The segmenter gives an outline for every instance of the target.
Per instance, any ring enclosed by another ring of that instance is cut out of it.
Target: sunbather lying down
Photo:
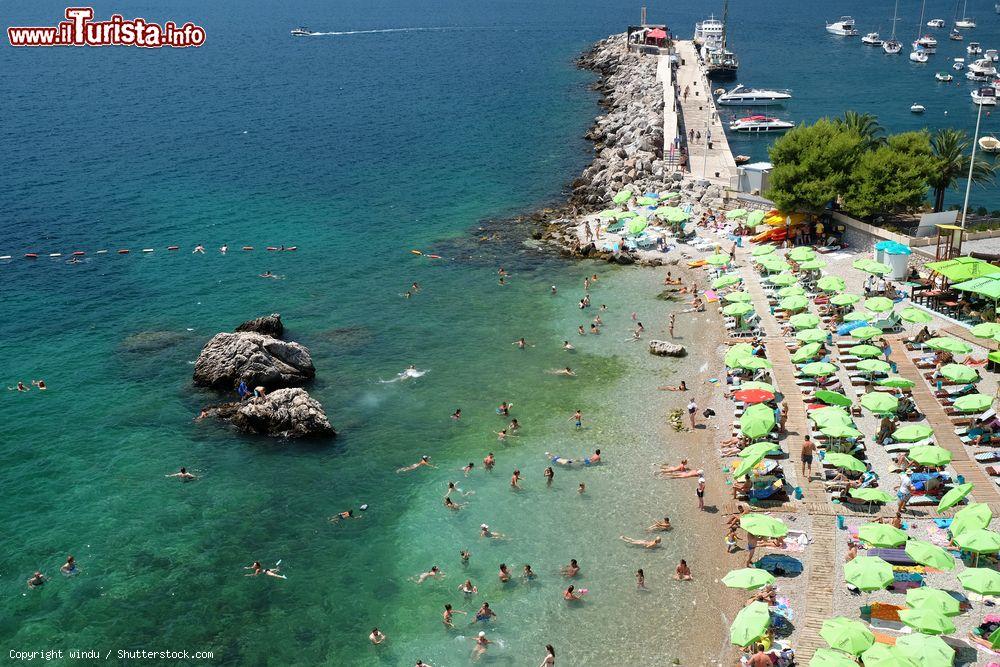
[[[697,470],[671,471],[665,471],[661,469],[661,472],[656,475],[660,478],[670,479],[699,477],[703,475],[703,470],[699,469]]]
[[[689,470],[688,465],[688,460],[683,458],[679,465],[673,466],[669,466],[661,464],[661,473],[671,473],[684,472]]]

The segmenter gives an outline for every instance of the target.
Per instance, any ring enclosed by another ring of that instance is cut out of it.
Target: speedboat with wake
[[[717,99],[717,104],[729,106],[762,106],[774,104],[780,104],[791,98],[791,94],[787,91],[748,88],[742,85],[738,85],[731,90],[720,95]]]
[[[738,132],[751,133],[782,132],[792,128],[796,125],[793,122],[781,120],[777,118],[760,115],[756,115],[733,120],[729,125],[730,130]]]
[[[849,16],[843,16],[838,20],[826,25],[826,29],[828,33],[840,36],[857,36],[859,33],[855,26],[855,20]]]
[[[301,26],[290,31],[291,36],[311,36],[315,34],[314,32],[305,27],[301,27]]]

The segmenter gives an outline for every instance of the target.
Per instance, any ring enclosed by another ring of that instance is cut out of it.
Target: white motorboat
[[[976,27],[976,23],[974,19],[968,18],[962,18],[955,22],[955,27],[962,29],[971,29]]]
[[[913,50],[909,55],[909,59],[914,62],[921,63],[927,63],[929,58],[927,54],[921,49]]]
[[[756,115],[733,120],[729,125],[730,130],[738,132],[751,133],[780,132],[793,128],[795,125],[793,122],[781,120],[777,118],[760,115]]]
[[[825,25],[828,33],[840,36],[857,36],[859,33],[855,27],[855,22],[853,18],[849,16],[842,16],[839,20]]]
[[[940,82],[950,82],[953,80],[953,76],[950,74],[939,72],[935,74],[935,79]]]
[[[938,18],[930,20],[926,24],[927,26],[933,28],[941,28],[945,27],[945,20]]]
[[[918,38],[913,44],[914,48],[919,47],[929,54],[935,53],[938,42],[932,35],[925,35]]]
[[[721,48],[725,35],[725,28],[722,21],[715,19],[713,14],[709,19],[696,23],[693,40],[697,46],[707,46],[712,49]]]
[[[911,105],[910,110],[912,113],[919,114],[924,113],[925,107],[922,105],[915,103]]]
[[[1000,59],[1000,52],[995,49],[987,49],[984,53],[984,57],[996,62]]]
[[[997,94],[996,89],[990,86],[971,91],[970,95],[974,103],[981,106],[996,106],[997,102]]]
[[[994,154],[1000,152],[1000,140],[993,136],[983,136],[978,141],[979,148],[984,152]]]
[[[314,32],[305,27],[298,27],[298,28],[291,30],[290,33],[293,36],[310,36],[315,34]]]
[[[949,35],[949,39],[956,41],[962,41],[964,38],[962,34],[956,29],[953,29]]]
[[[735,106],[760,106],[783,103],[784,100],[791,99],[791,94],[787,91],[748,88],[738,84],[735,88],[718,96],[717,101],[718,105]]]
[[[962,71],[965,67],[965,59],[960,57],[958,58],[954,58],[952,68],[957,71]]]
[[[966,48],[967,54],[970,56],[975,56],[980,55],[984,52],[981,46],[978,42],[971,42]]]
[[[975,61],[968,65],[968,70],[966,73],[966,78],[975,81],[988,81],[993,77],[997,75],[997,70],[992,60],[983,58]]]
[[[883,44],[883,40],[881,40],[878,32],[872,32],[867,34],[861,38],[862,43],[873,46],[880,46]]]

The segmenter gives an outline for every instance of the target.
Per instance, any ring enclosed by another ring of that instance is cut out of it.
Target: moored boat
[[[952,68],[957,71],[962,71],[965,67],[965,59],[961,57],[957,57],[959,58],[954,58]]]
[[[970,56],[975,56],[980,55],[984,52],[981,46],[978,42],[971,42],[966,48],[967,54]]]
[[[886,54],[895,55],[900,53],[902,49],[902,44],[895,40],[889,40],[884,42],[882,46],[883,50]]]
[[[910,107],[910,112],[918,114],[924,113],[926,109],[923,105],[917,103],[913,103]]]
[[[997,96],[996,89],[991,86],[986,86],[970,92],[970,95],[974,103],[981,106],[996,106],[997,101]]]
[[[935,79],[940,82],[951,82],[953,79],[953,75],[946,73],[939,72],[935,74]]]
[[[784,131],[792,128],[796,125],[793,122],[781,120],[777,118],[760,115],[755,115],[734,120],[729,124],[730,130],[738,132],[753,133],[776,132]]]
[[[878,32],[870,32],[861,38],[862,43],[873,46],[880,46],[883,44],[883,40],[881,40]]]
[[[956,29],[953,29],[949,35],[949,39],[956,41],[962,41],[964,38],[962,34]]]
[[[1000,140],[993,136],[983,136],[978,141],[979,148],[984,152],[994,154],[1000,152]]]
[[[849,16],[843,16],[838,20],[825,25],[828,33],[840,36],[857,36],[859,33],[856,28],[854,19]]]
[[[749,88],[738,84],[735,88],[718,96],[717,103],[721,105],[732,106],[761,106],[775,104],[781,104],[784,100],[791,99],[791,94],[787,91]]]
[[[945,26],[945,20],[938,18],[930,20],[926,24],[927,26],[933,28],[941,28]]]
[[[909,54],[909,59],[914,62],[921,63],[928,63],[928,56],[923,50],[918,48]]]

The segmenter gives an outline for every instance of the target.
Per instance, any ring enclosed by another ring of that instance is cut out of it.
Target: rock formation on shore
[[[206,407],[203,412],[203,417],[213,417],[229,421],[244,433],[283,438],[329,437],[336,435],[320,403],[311,397],[304,389],[296,388],[274,390],[263,397],[250,399],[241,403],[225,403]]]
[[[193,376],[195,384],[214,388],[224,391],[232,391],[240,381],[246,382],[249,387],[263,386],[269,390],[300,385],[315,377],[315,369],[308,349],[298,343],[282,341],[271,336],[253,332],[218,333],[205,345],[196,362]]]
[[[273,314],[249,320],[236,327],[235,332],[254,332],[270,336],[277,338],[281,338],[284,332],[283,324],[279,313],[273,313]]]
[[[652,340],[649,343],[649,350],[651,354],[658,356],[663,356],[678,357],[686,355],[686,349],[682,345],[671,343],[666,341]]]

